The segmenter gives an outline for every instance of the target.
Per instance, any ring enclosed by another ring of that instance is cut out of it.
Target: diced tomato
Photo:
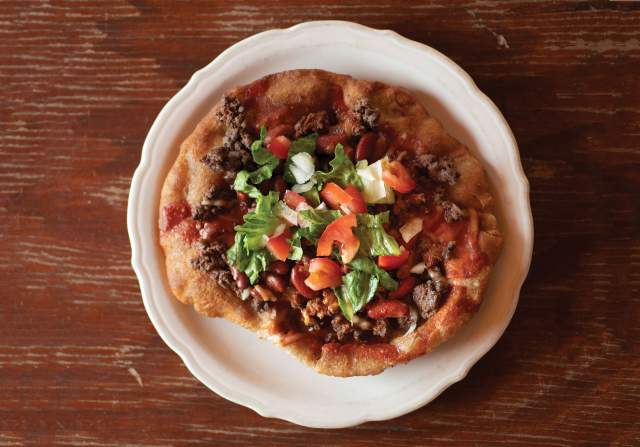
[[[309,288],[315,291],[331,287],[336,287],[340,285],[342,281],[342,271],[340,265],[334,261],[328,258],[315,258],[310,261],[309,268],[309,275],[304,282]]]
[[[391,255],[381,256],[378,257],[378,266],[384,269],[389,270],[393,270],[399,268],[406,263],[410,255],[410,251],[405,249],[400,255],[395,256]]]
[[[394,291],[389,293],[388,297],[394,299],[402,298],[410,294],[415,286],[416,280],[415,276],[410,276],[400,281],[398,288]]]
[[[270,144],[271,140],[279,136],[283,135],[290,138],[293,136],[294,130],[293,126],[288,124],[281,124],[276,126],[269,129],[266,136],[265,141],[266,144]]]
[[[285,261],[287,258],[291,248],[291,246],[287,239],[291,236],[284,233],[277,236],[269,238],[267,244],[267,248],[275,258],[281,261]]]
[[[286,159],[288,156],[289,148],[292,142],[285,136],[281,135],[272,139],[270,143],[267,148],[273,155],[280,159]]]
[[[354,213],[367,213],[367,207],[363,197],[360,191],[355,186],[350,184],[345,188],[345,192],[351,196],[352,201],[348,206],[350,210]]]
[[[351,203],[353,199],[345,190],[335,183],[329,181],[324,187],[320,193],[322,200],[326,202],[329,207],[333,209],[340,209],[341,205],[347,205]]]
[[[331,254],[334,242],[338,242],[342,263],[347,264],[354,258],[358,251],[360,244],[358,238],[354,235],[352,230],[357,224],[356,214],[349,214],[339,218],[328,224],[319,240],[317,248],[317,256],[330,256]]]
[[[304,203],[307,203],[305,198],[300,194],[290,190],[287,190],[284,195],[284,201],[292,210],[297,210],[300,205]]]
[[[390,300],[381,300],[369,307],[367,314],[368,317],[373,319],[388,318],[394,318],[407,317],[409,314],[409,308],[404,302],[392,299]]]
[[[320,194],[321,197],[332,209],[347,210],[352,213],[363,213],[367,212],[366,204],[360,191],[354,185],[349,185],[344,189],[335,183],[329,182],[324,187]]]
[[[413,190],[416,186],[416,182],[411,177],[405,166],[398,161],[394,161],[386,164],[383,169],[382,178],[385,184],[386,184],[399,193],[407,193]]]

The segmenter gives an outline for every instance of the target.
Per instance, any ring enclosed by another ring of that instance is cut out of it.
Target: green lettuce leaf
[[[273,209],[279,199],[278,193],[272,190],[267,196],[259,195],[256,199],[256,206],[255,210],[244,215],[244,223],[235,227],[236,234],[240,233],[245,235],[244,243],[246,248],[251,251],[256,250],[262,247],[263,236],[272,234],[280,223],[280,219],[275,215]]]
[[[303,250],[301,246],[301,237],[302,237],[298,228],[293,230],[292,237],[288,241],[291,245],[291,250],[287,258],[292,260],[297,261],[301,259],[303,255]]]
[[[305,238],[313,243],[317,243],[324,230],[329,223],[341,216],[340,211],[328,210],[323,210],[309,209],[307,210],[303,210],[299,212],[302,217],[306,222],[306,226],[299,228],[298,233],[299,231],[300,236]]]
[[[383,225],[389,222],[389,211],[387,211],[376,215],[363,213],[357,215],[358,225],[355,230],[356,235],[360,241],[360,246],[359,253],[364,256],[373,257],[387,255],[400,255],[400,248],[396,240],[386,232]]]
[[[379,280],[380,283],[386,290],[393,291],[397,289],[398,285],[397,281],[393,279],[391,275],[386,271],[377,266],[373,260],[365,257],[357,257],[348,264],[351,270],[364,272],[376,276]]]
[[[343,188],[350,184],[352,184],[362,191],[363,186],[362,181],[359,176],[353,163],[345,154],[343,146],[340,144],[335,145],[335,154],[333,160],[329,163],[332,169],[328,172],[316,171],[315,177],[318,182],[318,188],[321,189],[322,184],[329,182],[335,182]]]
[[[379,278],[363,271],[354,270],[343,276],[343,284],[339,287],[333,289],[342,312],[349,321],[352,321],[354,314],[358,312],[361,308],[373,298],[378,287]]]
[[[228,263],[246,274],[251,284],[254,284],[259,278],[261,273],[266,270],[271,260],[271,254],[264,248],[256,250],[248,250],[246,243],[246,234],[242,233],[236,233],[234,245],[227,251],[227,257]]]
[[[251,172],[244,170],[238,172],[234,181],[233,189],[247,194],[251,197],[256,199],[261,195],[259,190],[253,185],[257,185],[269,179],[273,176],[273,171],[279,166],[279,159],[276,157],[264,147],[264,140],[266,137],[267,131],[265,127],[261,127],[260,138],[252,143],[251,150],[253,160],[261,167]]]

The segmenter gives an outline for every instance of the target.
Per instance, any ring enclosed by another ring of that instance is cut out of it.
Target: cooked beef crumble
[[[453,222],[461,220],[465,217],[463,210],[454,203],[446,200],[441,202],[441,204],[444,210],[444,217],[446,222]]]
[[[325,110],[317,112],[310,113],[302,117],[294,126],[296,139],[313,132],[318,132],[325,129],[329,124],[328,116]]]
[[[446,279],[438,268],[431,268],[428,273],[431,279],[414,287],[412,298],[417,307],[421,317],[426,320],[433,316],[440,305],[444,296],[448,293],[449,289]]]
[[[237,173],[243,169],[250,169],[253,165],[251,153],[248,150],[252,142],[252,137],[246,129],[246,123],[244,115],[244,108],[237,99],[229,96],[225,96],[222,108],[217,114],[218,120],[226,125],[225,135],[223,139],[223,145],[212,149],[203,157],[202,162],[215,172],[223,175],[224,180],[228,183],[232,183]]]
[[[227,247],[219,241],[205,242],[201,241],[196,244],[197,256],[191,260],[191,267],[209,274],[216,280],[221,287],[231,290],[236,290],[236,285],[228,266],[226,256]]]
[[[374,129],[377,126],[379,118],[379,113],[377,109],[370,106],[369,102],[367,98],[361,98],[355,103],[354,111],[360,123],[365,129],[370,130]]]
[[[219,186],[214,184],[207,192],[199,205],[193,206],[192,219],[200,221],[207,221],[212,219],[216,216],[225,212],[235,206],[236,202],[236,193],[227,186]]]
[[[388,324],[386,320],[384,319],[377,319],[374,323],[372,331],[373,335],[383,338],[386,336],[388,328]]]
[[[441,183],[445,183],[450,185],[454,185],[459,177],[459,174],[455,168],[452,161],[447,157],[438,157],[432,154],[422,154],[416,157],[416,161],[418,168],[426,169],[430,178],[435,181]]]

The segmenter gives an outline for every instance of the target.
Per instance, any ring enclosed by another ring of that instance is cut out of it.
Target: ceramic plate
[[[532,251],[533,233],[527,181],[523,173],[515,140],[506,122],[494,104],[481,92],[463,70],[442,54],[427,46],[404,38],[393,32],[376,30],[348,22],[320,21],[304,23],[288,29],[266,31],[235,44],[194,75],[185,87],[168,102],[154,122],[144,143],[140,164],[133,177],[128,206],[128,227],[132,248],[132,263],[138,278],[145,307],[154,326],[166,344],[178,354],[195,377],[212,390],[227,399],[250,408],[264,416],[281,418],[308,427],[338,428],[400,416],[426,404],[448,387],[465,376],[473,364],[495,344],[509,323],[516,306],[520,289],[528,270]],[[373,377],[334,378],[320,375],[291,357],[282,349],[227,321],[202,317],[172,297],[166,279],[163,254],[158,243],[158,205],[161,186],[183,140],[225,91],[270,73],[297,68],[318,68],[404,87],[414,92],[431,114],[441,121],[450,134],[462,141],[484,164],[497,200],[497,215],[505,237],[504,247],[480,311],[456,336],[428,355]]]

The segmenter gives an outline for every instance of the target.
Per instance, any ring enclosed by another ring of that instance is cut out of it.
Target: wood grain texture
[[[266,445],[513,446],[640,446],[640,91],[640,4],[636,2],[583,1],[458,1],[366,3],[334,1],[296,3],[287,2],[31,1],[0,1],[0,354],[0,446],[45,445],[78,446]],[[345,19],[395,31],[441,50],[462,66],[502,110],[517,137],[531,186],[536,235],[534,261],[513,321],[498,345],[473,368],[468,377],[424,408],[401,418],[337,431],[312,430],[265,418],[216,396],[196,381],[156,334],[145,314],[132,270],[125,221],[128,187],[147,129],[165,102],[198,70],[229,45],[258,31],[316,19]]]

